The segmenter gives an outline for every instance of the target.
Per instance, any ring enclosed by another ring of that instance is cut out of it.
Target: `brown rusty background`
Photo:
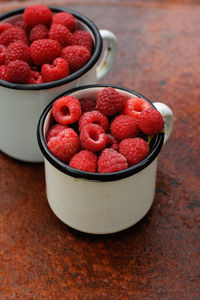
[[[110,29],[117,35],[119,42],[117,59],[112,71],[102,82],[122,85],[140,92],[152,101],[163,101],[171,107],[175,114],[174,130],[169,140],[161,151],[158,165],[157,190],[154,203],[150,211],[138,224],[127,230],[120,233],[106,236],[94,236],[80,233],[67,227],[55,217],[49,207],[46,197],[43,165],[23,163],[12,159],[0,152],[0,299],[73,299],[109,300],[146,299],[175,299],[200,300],[200,1],[90,1],[42,1],[47,4],[65,6],[83,13],[96,23],[99,28]],[[0,12],[27,5],[32,1],[8,1],[0,3]]]

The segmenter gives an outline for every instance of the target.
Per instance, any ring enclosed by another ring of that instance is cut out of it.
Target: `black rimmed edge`
[[[72,168],[59,160],[50,152],[46,144],[45,139],[43,132],[44,124],[46,117],[48,113],[51,109],[54,101],[59,98],[65,95],[71,94],[77,91],[85,89],[110,87],[116,88],[116,89],[128,92],[146,100],[155,108],[153,104],[147,98],[140,94],[127,88],[122,87],[118,86],[108,85],[95,84],[93,85],[88,85],[76,88],[71,89],[60,95],[56,98],[46,107],[41,116],[38,124],[37,133],[37,137],[39,146],[45,158],[55,167],[62,172],[73,177],[78,178],[82,178],[90,180],[105,181],[112,181],[122,179],[130,176],[139,172],[148,166],[158,155],[162,147],[164,139],[164,133],[159,133],[156,138],[155,142],[150,153],[144,160],[137,164],[124,170],[111,173],[97,173],[87,172]]]
[[[58,12],[68,12],[72,14],[78,20],[82,22],[90,29],[93,34],[95,40],[94,43],[95,44],[94,51],[90,59],[85,65],[84,67],[66,77],[56,81],[39,84],[17,84],[6,81],[0,79],[0,85],[5,87],[8,88],[20,90],[40,90],[52,88],[66,84],[80,77],[90,70],[95,64],[99,58],[102,50],[102,38],[96,25],[90,20],[88,18],[77,12],[72,10],[60,7],[54,7],[48,6],[52,11],[53,12],[57,13]],[[6,19],[23,13],[25,8],[19,8],[21,9],[16,9],[6,13],[0,15],[0,21],[5,21]]]

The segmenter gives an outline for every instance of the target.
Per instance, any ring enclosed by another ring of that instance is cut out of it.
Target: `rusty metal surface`
[[[0,299],[89,299],[93,300],[140,299],[188,299],[195,300],[200,299],[200,158],[200,26],[199,18],[200,12],[200,1],[157,1],[110,1],[70,1],[68,7],[84,14],[94,21],[98,27],[112,30],[117,35],[119,42],[117,60],[112,71],[102,82],[122,85],[140,92],[153,101],[163,101],[173,109],[175,117],[173,133],[161,152],[159,157],[156,196],[151,210],[138,224],[123,232],[106,236],[94,236],[80,233],[71,229],[58,220],[50,209],[46,199],[43,165],[22,163],[0,153]],[[11,2],[0,2],[0,12],[15,6],[20,7],[30,2]],[[65,2],[60,1],[58,5],[65,6]],[[57,1],[45,2],[56,5]]]

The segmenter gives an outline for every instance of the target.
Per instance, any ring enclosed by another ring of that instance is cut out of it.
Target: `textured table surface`
[[[49,207],[46,197],[43,165],[23,163],[0,153],[0,299],[72,299],[111,300],[124,299],[158,299],[165,300],[178,299],[196,300],[200,298],[200,135],[200,1],[101,1],[69,1],[67,6],[84,14],[96,23],[98,27],[112,30],[118,38],[119,43],[116,63],[112,70],[102,82],[122,85],[140,92],[152,101],[161,101],[169,105],[174,112],[175,119],[173,133],[159,155],[156,194],[153,206],[145,217],[137,224],[129,229],[119,233],[105,236],[96,236],[80,233],[68,227],[58,220]],[[9,2],[0,2],[0,13],[32,2],[11,1]],[[66,1],[45,1],[46,4],[66,6]]]

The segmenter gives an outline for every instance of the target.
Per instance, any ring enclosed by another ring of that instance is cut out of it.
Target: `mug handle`
[[[100,29],[100,34],[103,40],[103,41],[107,41],[107,47],[105,50],[101,60],[97,67],[96,72],[97,81],[100,80],[110,71],[113,64],[115,60],[117,48],[117,39],[115,35],[111,31],[102,29],[101,31]]]
[[[164,143],[166,142],[171,134],[172,129],[173,125],[173,121],[174,119],[172,110],[165,104],[163,103],[158,102],[154,102],[153,104],[156,108],[162,115],[164,120],[165,126],[165,130]]]

